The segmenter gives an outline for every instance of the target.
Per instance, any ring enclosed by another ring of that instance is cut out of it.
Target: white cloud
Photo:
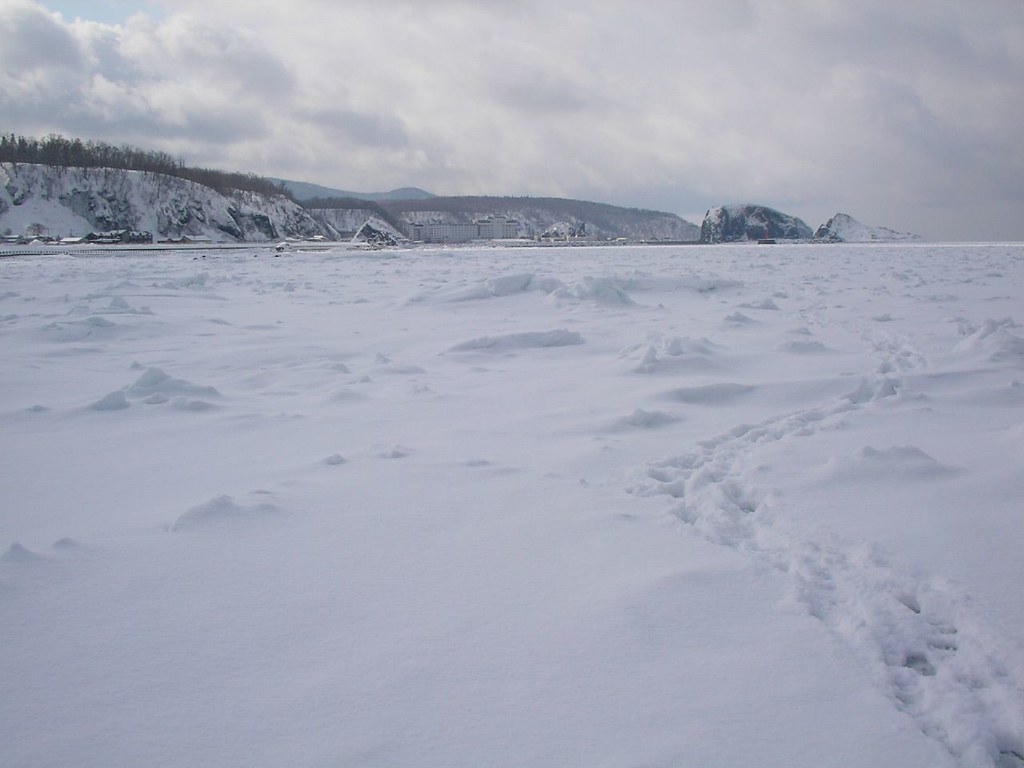
[[[345,188],[381,189],[412,183],[442,193],[581,195],[683,212],[729,201],[756,200],[805,217],[812,226],[841,209],[864,220],[938,237],[1024,237],[1024,224],[992,212],[1020,209],[1024,153],[1016,133],[1024,118],[1024,16],[1016,0],[991,0],[980,6],[926,2],[721,2],[706,4],[518,0],[510,3],[310,0],[254,8],[241,0],[163,2],[159,19],[143,11],[118,25],[62,18],[27,0],[0,0],[0,36],[17,41],[0,52],[0,104],[9,130],[38,133],[52,131],[164,149],[196,163],[315,181]]]

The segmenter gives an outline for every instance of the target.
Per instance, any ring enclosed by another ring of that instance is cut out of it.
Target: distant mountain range
[[[371,201],[418,200],[435,197],[430,192],[414,187],[404,187],[386,192],[375,192],[367,193],[336,189],[312,183],[288,180],[271,177],[272,181],[284,187],[298,202],[303,203],[317,199],[355,199]]]

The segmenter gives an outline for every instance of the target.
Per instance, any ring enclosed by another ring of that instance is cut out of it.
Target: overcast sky
[[[53,133],[167,151],[193,165],[258,173],[359,191],[379,191],[412,184],[438,194],[500,194],[575,197],[679,213],[697,224],[712,205],[755,201],[800,216],[813,228],[840,210],[870,224],[919,233],[930,239],[1024,240],[1024,0],[714,0],[294,0],[280,4],[238,0],[96,0],[89,2],[0,0],[0,131],[37,136]]]

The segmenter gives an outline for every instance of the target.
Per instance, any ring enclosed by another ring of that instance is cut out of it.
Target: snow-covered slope
[[[765,206],[748,204],[719,206],[709,209],[702,222],[700,230],[700,241],[706,243],[747,241],[764,238],[781,239],[809,239],[812,235],[812,231],[807,224],[800,219]]]
[[[148,231],[158,238],[189,236],[205,236],[216,242],[260,242],[288,236],[305,237],[327,233],[301,206],[286,198],[239,191],[226,195],[194,182],[161,174],[120,169],[56,167],[31,164],[0,163],[0,231],[20,235],[32,227],[52,236],[85,235],[92,231],[127,229]]]
[[[814,239],[827,242],[892,242],[921,240],[920,236],[910,233],[905,233],[882,227],[867,226],[846,213],[837,213],[819,227],[814,234]]]

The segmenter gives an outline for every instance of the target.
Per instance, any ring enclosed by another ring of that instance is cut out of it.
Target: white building
[[[471,224],[459,223],[413,223],[409,225],[409,236],[413,240],[431,243],[442,242],[466,242],[479,239],[506,239],[519,237],[519,222],[504,215],[494,214],[475,221]]]
[[[479,230],[479,237],[482,239],[512,239],[519,237],[519,224],[517,220],[500,214],[493,214],[475,222]]]

